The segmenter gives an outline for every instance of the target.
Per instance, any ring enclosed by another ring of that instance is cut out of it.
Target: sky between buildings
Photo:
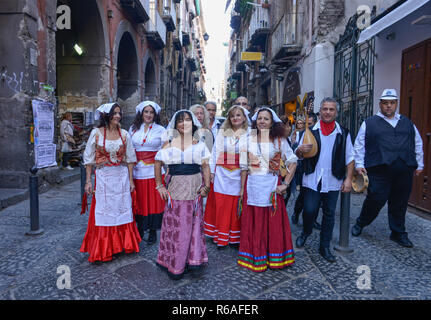
[[[205,92],[208,100],[215,100],[218,104],[218,112],[221,106],[220,104],[223,98],[221,95],[221,85],[225,75],[225,65],[228,52],[228,47],[222,44],[229,41],[231,31],[230,24],[230,8],[224,13],[226,4],[226,0],[201,0],[206,30],[209,36],[209,39],[205,48],[205,64],[207,68]]]

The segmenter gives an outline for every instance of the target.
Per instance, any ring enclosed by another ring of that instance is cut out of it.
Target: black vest
[[[349,132],[347,128],[340,126],[342,133],[343,134],[337,133],[334,143],[332,153],[332,165],[331,169],[333,176],[339,180],[343,180],[345,178],[346,172],[345,154],[346,150],[346,142]],[[314,171],[320,155],[321,143],[319,129],[315,130],[311,130],[317,142],[318,146],[318,151],[316,155],[311,158],[307,158],[303,160],[303,170],[306,175],[313,173]]]
[[[413,124],[409,119],[401,115],[399,120],[395,128],[380,116],[375,115],[366,119],[365,148],[365,157],[364,162],[365,168],[368,168],[381,165],[389,165],[399,158],[403,160],[407,166],[411,166],[417,168],[418,165],[416,160],[415,151],[415,132]]]

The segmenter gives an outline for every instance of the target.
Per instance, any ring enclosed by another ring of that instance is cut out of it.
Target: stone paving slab
[[[345,254],[334,251],[338,261],[333,264],[327,262],[318,254],[319,232],[315,229],[303,249],[295,248],[295,264],[282,270],[268,270],[262,273],[254,273],[237,265],[238,248],[230,247],[220,250],[208,237],[207,244],[209,263],[204,272],[198,275],[188,273],[179,281],[171,280],[155,263],[159,243],[149,246],[143,240],[140,245],[140,252],[131,254],[118,254],[113,261],[99,264],[88,263],[88,255],[79,251],[87,227],[88,213],[80,216],[80,180],[66,185],[60,186],[40,195],[40,224],[45,232],[38,236],[26,236],[29,226],[29,200],[23,201],[0,211],[0,300],[167,300],[383,300],[392,299],[411,300],[431,300],[431,221],[409,213],[406,218],[407,230],[415,248],[403,248],[389,239],[389,231],[385,207],[372,225],[364,229],[361,237],[350,237],[350,247],[354,249],[353,253]],[[62,273],[57,273],[59,266],[68,266],[71,272],[71,289],[58,289],[57,282]],[[370,271],[370,289],[359,289],[357,282],[361,275],[356,268],[360,266],[367,266]],[[365,195],[351,195],[351,227],[359,213]],[[302,230],[301,223],[291,226],[293,243]],[[337,214],[332,245],[338,243],[339,226]],[[294,202],[292,198],[287,207],[290,215]]]

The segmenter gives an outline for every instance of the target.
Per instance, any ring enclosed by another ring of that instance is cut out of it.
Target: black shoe
[[[148,245],[154,244],[155,243],[157,239],[157,235],[156,230],[150,230],[149,235],[147,242]]]
[[[315,221],[313,225],[314,228],[318,230],[321,230],[321,224],[316,221]]]
[[[404,247],[410,248],[414,246],[413,245],[412,242],[408,239],[407,234],[397,234],[393,232],[392,232],[390,236],[390,240],[391,240],[398,243],[400,245]]]
[[[301,234],[301,235],[297,237],[296,242],[296,247],[298,248],[302,248],[304,246],[308,236],[307,236],[302,233]]]
[[[296,224],[294,225],[298,224],[298,223],[300,212],[298,213],[294,212],[291,218],[292,220],[292,224]]]
[[[337,261],[336,260],[335,256],[332,255],[329,248],[324,248],[320,247],[319,249],[319,253],[323,258],[329,262],[333,263]]]
[[[356,223],[352,228],[351,230],[351,234],[354,236],[359,236],[361,233],[363,228]]]

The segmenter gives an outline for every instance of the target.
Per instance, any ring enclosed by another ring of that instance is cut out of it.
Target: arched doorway
[[[104,81],[104,79],[109,79],[109,52],[104,25],[104,21],[101,17],[97,1],[93,0],[62,0],[57,2],[57,6],[66,5],[71,9],[71,29],[58,29],[56,33],[56,94],[58,97],[60,114],[67,110],[79,112],[84,114],[87,111],[92,111],[101,103],[109,101],[109,81]],[[72,14],[78,12],[80,14]]]
[[[154,64],[151,58],[149,58],[146,65],[145,70],[145,95],[146,99],[154,101],[155,99],[156,101],[157,93],[157,89],[156,72]]]
[[[138,94],[138,78],[139,80],[138,71],[138,62],[135,45],[131,35],[129,32],[125,32],[122,36],[119,45],[118,57],[117,62],[117,94],[118,100],[127,100],[135,94]]]

